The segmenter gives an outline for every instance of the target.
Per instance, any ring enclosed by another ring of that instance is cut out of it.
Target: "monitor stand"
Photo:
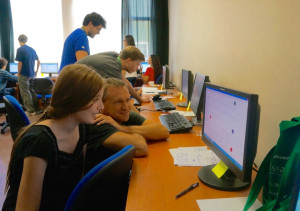
[[[216,189],[227,191],[232,191],[241,190],[247,188],[250,184],[250,182],[243,182],[239,179],[228,169],[224,175],[220,178],[219,178],[214,174],[212,170],[215,166],[216,165],[210,165],[201,168],[198,173],[198,176],[201,181],[208,186],[213,188]]]
[[[195,126],[202,126],[203,122],[200,118],[200,120],[196,119],[198,118],[196,117],[191,120],[191,124]]]
[[[177,106],[182,107],[187,107],[188,105],[188,103],[186,102],[181,102],[183,103],[178,103]]]

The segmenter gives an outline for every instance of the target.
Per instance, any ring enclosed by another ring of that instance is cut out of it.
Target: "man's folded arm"
[[[128,145],[133,145],[136,149],[135,153],[135,157],[142,157],[147,155],[148,151],[147,145],[146,141],[144,137],[138,134],[129,134],[122,132],[116,132],[110,136],[104,141],[102,145],[107,148],[114,150],[119,150]]]
[[[161,124],[147,119],[148,120],[145,120],[143,124],[139,126],[123,126],[127,128],[122,132],[126,132],[132,134],[138,134],[142,136],[148,140],[161,140],[166,139],[169,137],[169,133],[168,129]]]

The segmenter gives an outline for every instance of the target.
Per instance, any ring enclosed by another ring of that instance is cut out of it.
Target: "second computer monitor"
[[[50,78],[52,75],[52,74],[56,74],[60,73],[57,71],[59,71],[58,67],[58,63],[41,63],[41,73],[48,74],[49,74]]]
[[[17,74],[18,72],[18,63],[9,63],[9,72],[12,74]]]
[[[150,64],[147,62],[141,62],[142,72],[143,73],[145,73],[148,67],[150,67]]]
[[[193,73],[189,70],[184,70],[183,68],[182,73],[182,78],[181,89],[182,93],[186,100],[186,102],[178,103],[177,106],[182,107],[187,107],[190,100],[191,100],[191,96],[193,87]]]
[[[194,118],[192,123],[195,125],[200,124],[201,124],[201,114],[203,107],[203,101],[202,92],[205,81],[208,82],[209,82],[208,76],[206,76],[200,73],[196,73],[194,81],[193,90],[191,96],[191,101],[190,108],[191,108],[195,115],[195,120]]]
[[[168,66],[169,65],[165,65],[164,67],[163,65],[163,73],[162,78],[163,88],[166,89],[170,89],[170,70]]]

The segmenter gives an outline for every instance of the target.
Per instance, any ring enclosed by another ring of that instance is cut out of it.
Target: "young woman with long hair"
[[[142,78],[144,83],[146,84],[150,81],[154,81],[154,83],[155,83],[157,79],[162,73],[162,69],[159,58],[157,55],[151,55],[148,59],[148,63],[150,64],[150,68],[149,66],[146,71],[143,75]]]
[[[7,193],[6,199],[3,205],[3,210],[63,210],[66,202],[69,196],[76,185],[81,179],[84,165],[84,158],[87,135],[86,130],[87,124],[93,124],[95,120],[95,116],[103,109],[102,99],[103,91],[106,83],[102,77],[92,69],[84,65],[78,64],[75,64],[64,67],[54,85],[52,98],[49,106],[38,121],[24,129],[14,143],[8,168],[6,189]]]

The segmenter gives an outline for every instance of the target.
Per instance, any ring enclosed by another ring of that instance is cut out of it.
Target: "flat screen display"
[[[148,67],[150,67],[150,63],[149,65],[148,62],[141,62],[142,72],[143,73],[145,73]]]
[[[9,67],[10,73],[15,74],[19,73],[18,72],[18,63],[9,63]]]
[[[204,136],[209,140],[241,170],[243,170],[243,164],[244,152],[246,133],[247,117],[248,111],[248,99],[243,97],[228,93],[208,87],[207,86],[206,93],[205,109],[204,130]]]
[[[205,80],[205,75],[204,75],[200,73],[196,73],[193,89],[191,97],[191,104],[190,106],[192,110],[197,117],[198,120],[201,120],[201,110],[202,110],[201,106],[202,106],[200,102],[202,94],[202,92]]]
[[[41,63],[41,73],[56,74],[58,74],[58,63]]]

